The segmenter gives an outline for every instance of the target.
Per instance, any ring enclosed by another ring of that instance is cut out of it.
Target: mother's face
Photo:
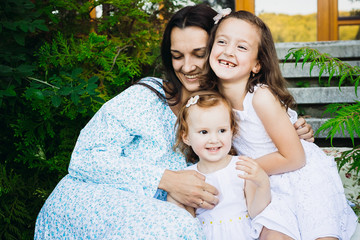
[[[177,28],[179,27],[174,27],[171,32],[171,44],[172,64],[176,75],[179,79],[187,91],[191,92],[199,90],[199,75],[203,70],[206,60],[205,56],[207,41],[209,36],[206,31],[199,27],[191,26],[183,29]]]

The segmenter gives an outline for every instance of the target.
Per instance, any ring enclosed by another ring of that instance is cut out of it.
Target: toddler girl
[[[236,123],[233,111],[226,99],[217,92],[202,91],[193,94],[185,106],[182,107],[178,116],[177,125],[177,141],[175,147],[185,154],[187,160],[193,163],[198,163],[187,168],[187,170],[195,170],[206,176],[206,182],[216,187],[219,192],[219,203],[211,210],[201,208],[204,201],[199,202],[199,208],[196,209],[196,216],[200,221],[202,225],[207,239],[225,239],[229,240],[234,239],[254,239],[250,237],[250,219],[260,213],[269,203],[271,199],[269,179],[264,170],[253,160],[246,157],[242,157],[240,163],[238,158],[229,154],[231,152],[233,135],[236,131]],[[236,170],[236,161],[243,169],[243,171]],[[168,201],[177,202],[168,195]]]

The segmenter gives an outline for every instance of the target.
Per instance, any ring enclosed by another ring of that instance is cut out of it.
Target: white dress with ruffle
[[[240,160],[234,156],[228,165],[224,168],[213,173],[207,174],[202,174],[206,176],[206,182],[216,187],[219,192],[218,199],[219,197],[219,203],[211,210],[200,208],[196,209],[196,216],[199,220],[203,228],[207,240],[233,240],[237,239],[246,240],[251,240],[255,239],[250,236],[250,218],[248,215],[246,203],[244,195],[244,180],[236,176],[243,171],[235,170],[235,163]],[[187,170],[197,170],[197,164],[187,167]]]
[[[356,228],[357,222],[357,217],[349,205],[346,199],[343,186],[333,157],[327,156],[317,145],[301,140],[306,156],[306,165],[301,169],[291,172],[270,176],[272,195],[272,201],[266,209],[252,220],[252,232],[253,236],[258,236],[263,226],[286,234],[297,240],[309,240],[327,236],[332,236],[344,240],[350,239]],[[254,93],[247,93],[243,103],[244,111],[234,110],[239,117],[240,124],[239,125],[240,130],[233,143],[237,153],[255,159],[278,150],[267,133],[261,121],[254,110],[252,103]],[[297,113],[289,108],[288,112],[291,122],[295,123],[297,119]],[[254,92],[259,88],[256,86]]]

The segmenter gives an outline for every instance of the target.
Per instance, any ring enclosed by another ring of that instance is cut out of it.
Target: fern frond
[[[341,156],[337,158],[336,159],[337,165],[339,170],[347,164],[349,165],[348,172],[352,172],[353,171],[357,174],[359,174],[360,168],[360,146],[357,146],[352,149],[347,151],[342,152]]]
[[[333,104],[327,105],[325,113],[329,113],[332,117],[332,118],[328,120],[317,130],[316,134],[319,134],[321,132],[325,132],[330,129],[327,135],[327,138],[330,138],[331,142],[336,133],[340,133],[344,135],[348,132],[354,146],[354,139],[357,135],[359,138],[360,129],[359,131],[360,121],[360,102],[357,100],[355,104]]]
[[[317,66],[319,69],[319,81],[324,73],[329,73],[328,82],[330,83],[331,79],[335,76],[340,76],[339,84],[339,88],[342,85],[345,79],[350,79],[351,83],[356,86],[355,91],[357,95],[357,86],[359,85],[360,77],[360,66],[353,66],[334,57],[326,53],[321,53],[317,50],[312,48],[307,47],[303,47],[298,49],[294,48],[290,49],[288,54],[287,54],[284,62],[288,61],[290,57],[294,58],[297,64],[302,58],[302,64],[310,63],[310,71],[309,69],[310,76],[314,67]]]

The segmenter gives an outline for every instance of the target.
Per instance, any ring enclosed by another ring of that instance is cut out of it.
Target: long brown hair
[[[193,92],[189,98],[196,96],[200,96],[196,104],[198,107],[206,109],[217,106],[223,104],[227,109],[229,113],[230,117],[230,125],[233,136],[237,133],[238,128],[235,114],[232,109],[230,102],[222,95],[218,92],[214,91],[208,91],[204,90],[204,91]],[[183,141],[182,137],[184,133],[187,134],[188,132],[188,122],[187,120],[191,107],[186,107],[187,100],[180,109],[175,127],[176,129],[176,142],[173,148],[176,152],[177,149],[185,155],[187,162],[195,163],[198,161],[198,157],[190,146],[186,145]],[[234,155],[236,154],[235,150],[232,147],[229,154]]]
[[[246,87],[246,91],[253,92],[254,88],[257,84],[266,84],[274,95],[278,98],[281,103],[286,109],[295,105],[295,101],[293,97],[287,89],[287,82],[282,75],[279,65],[279,62],[271,32],[267,25],[257,16],[247,11],[237,11],[232,13],[220,20],[218,24],[216,24],[211,33],[208,41],[207,56],[209,56],[214,42],[216,33],[219,26],[222,22],[229,18],[236,18],[247,22],[253,25],[259,30],[260,38],[258,49],[258,60],[261,67],[259,73],[250,73]],[[208,60],[207,62],[204,71],[206,75],[203,76],[202,85],[207,88],[215,88],[218,86],[219,82],[218,78],[212,70]]]

